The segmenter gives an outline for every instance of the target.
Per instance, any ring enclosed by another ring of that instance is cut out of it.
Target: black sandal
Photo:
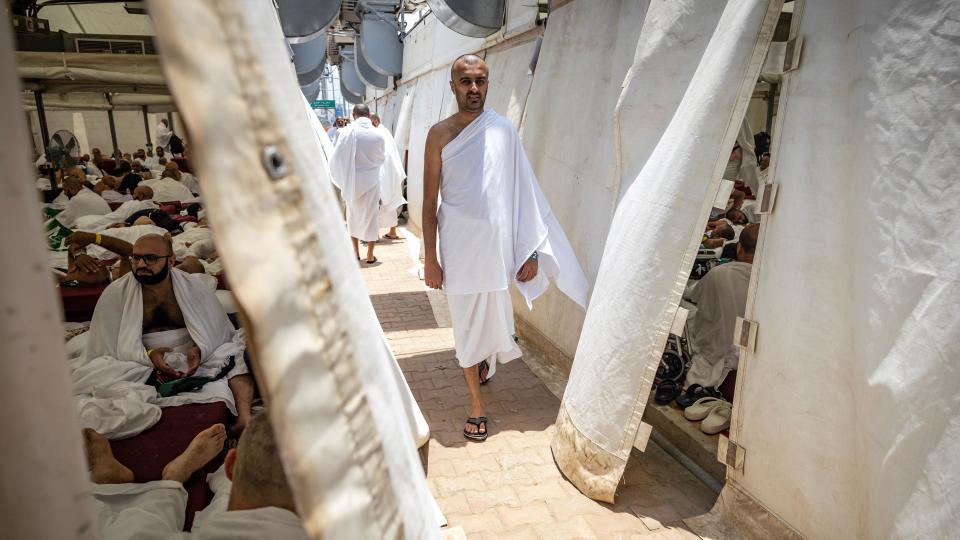
[[[480,385],[484,385],[488,383],[491,378],[483,375],[484,369],[489,375],[489,363],[485,360],[478,365],[478,374],[480,381]]]
[[[378,260],[375,256],[373,259],[373,260],[366,261],[365,260],[366,264],[370,265],[374,264],[379,261]]]
[[[398,240],[401,238],[398,236],[391,236],[388,234],[387,234],[383,236],[384,239],[393,240]]]
[[[465,427],[463,434],[466,438],[475,441],[481,442],[486,439],[488,434],[486,429],[487,419],[486,417],[478,417],[480,418],[469,417],[466,422],[477,427],[477,433],[471,433]],[[483,426],[483,431],[480,433],[481,425]]]

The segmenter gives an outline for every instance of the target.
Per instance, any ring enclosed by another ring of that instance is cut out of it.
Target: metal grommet
[[[262,163],[265,169],[273,180],[278,180],[289,174],[289,167],[286,159],[280,148],[275,145],[269,145],[264,148],[262,155]]]

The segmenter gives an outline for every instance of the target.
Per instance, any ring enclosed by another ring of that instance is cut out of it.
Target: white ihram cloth
[[[333,143],[329,134],[323,127],[314,110],[304,96],[303,101],[304,110],[312,129],[323,152],[324,158],[324,165],[329,169],[329,163],[332,158],[334,147]]]
[[[157,126],[156,131],[157,147],[162,147],[167,150],[169,150],[169,142],[173,134],[172,130],[171,130],[161,122]]]
[[[77,220],[84,216],[100,216],[105,215],[111,212],[109,204],[99,195],[87,188],[82,188],[79,192],[66,203],[64,210],[57,215],[57,220],[64,226],[72,229],[75,228]]]
[[[188,187],[181,182],[175,179],[168,177],[141,181],[140,184],[149,187],[153,190],[153,200],[159,202],[170,202],[177,201],[181,202],[194,199],[194,195]]]
[[[385,147],[385,158],[384,163],[380,170],[380,205],[379,226],[384,229],[398,226],[398,209],[407,202],[402,193],[402,184],[406,177],[401,156],[392,133],[381,123],[376,129],[384,139]]]
[[[739,350],[734,344],[734,334],[737,317],[744,316],[752,265],[744,262],[731,262],[711,269],[693,288],[688,298],[698,305],[690,322],[690,336],[693,356],[686,380],[688,385],[698,384],[705,387],[718,387],[730,371],[738,368]]]
[[[514,282],[531,309],[533,300],[545,291],[551,278],[562,292],[582,306],[586,305],[588,284],[571,246],[542,193],[513,124],[493,111],[487,109],[442,150],[441,203],[438,212],[439,248],[444,274],[444,289],[447,295],[454,329],[457,358],[463,368],[488,360],[492,374],[498,361],[505,361],[520,356],[513,342],[513,317],[508,288]],[[516,282],[516,273],[534,251],[539,253],[539,269],[536,277],[525,283]]]
[[[198,180],[192,173],[182,172],[180,182],[191,191],[191,195],[194,193],[200,193],[200,185]]]
[[[366,241],[376,241],[379,236],[379,210],[380,192],[379,187],[380,171],[385,161],[385,142],[368,117],[360,117],[354,123],[340,130],[339,141],[334,150],[330,165],[332,180],[340,190],[347,207],[347,228],[351,237]]]
[[[117,209],[101,216],[83,216],[76,219],[74,229],[89,232],[95,232],[100,231],[113,224],[122,222],[137,212],[149,209],[156,209],[159,207],[151,200],[128,200],[120,205]]]
[[[101,536],[107,540],[133,539],[144,540],[201,539],[216,540],[251,539],[304,540],[309,538],[299,517],[291,511],[275,507],[268,507],[249,510],[227,510],[232,483],[225,478],[223,466],[215,473],[208,476],[208,481],[215,494],[210,504],[203,510],[195,514],[192,533],[182,532],[188,495],[179,481],[163,480],[144,483],[108,484],[90,484]]]
[[[197,392],[187,392],[164,398],[158,396],[154,388],[144,384],[154,368],[147,356],[142,332],[143,306],[141,287],[131,272],[109,285],[102,294],[95,309],[84,354],[71,362],[72,377],[83,427],[91,427],[110,439],[134,436],[159,421],[161,407],[224,401],[232,413],[237,413],[227,379],[247,372],[242,355],[245,348],[242,330],[234,329],[216,296],[202,279],[172,268],[173,288],[191,340],[201,350],[201,364],[196,376],[215,376],[234,356],[236,365],[226,377],[206,384]],[[178,345],[181,339],[170,332],[171,345]]]

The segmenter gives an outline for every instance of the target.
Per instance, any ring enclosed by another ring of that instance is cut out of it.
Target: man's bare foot
[[[221,424],[216,424],[198,434],[190,443],[185,451],[166,465],[162,473],[162,479],[178,481],[182,483],[186,482],[192,474],[214,459],[222,449],[227,436],[225,426]]]
[[[134,473],[122,464],[114,457],[108,440],[93,429],[85,428],[83,432],[89,471],[93,482],[100,484],[113,484],[130,483],[134,481]]]

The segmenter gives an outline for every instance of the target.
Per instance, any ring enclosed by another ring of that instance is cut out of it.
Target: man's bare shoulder
[[[428,143],[439,148],[442,148],[457,136],[462,128],[458,124],[455,120],[455,117],[451,116],[433,125],[428,132]]]

